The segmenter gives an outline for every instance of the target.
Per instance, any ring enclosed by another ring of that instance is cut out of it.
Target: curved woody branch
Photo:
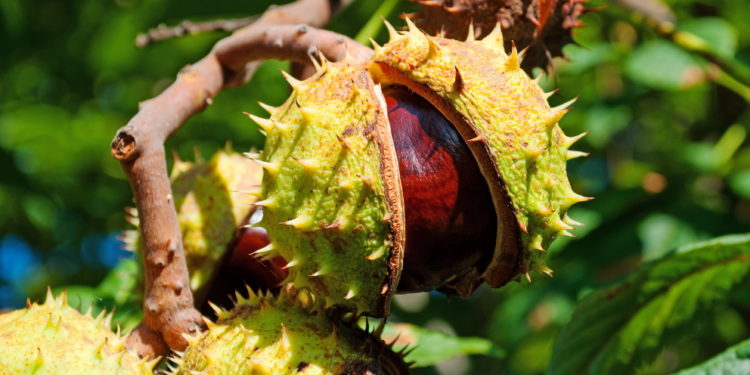
[[[355,57],[368,57],[371,50],[342,35],[314,28],[325,24],[341,1],[315,0],[300,0],[290,4],[270,9],[256,22],[241,29],[216,44],[211,53],[196,63],[183,68],[174,83],[156,97],[141,103],[137,114],[118,131],[111,145],[111,154],[119,160],[132,187],[140,219],[145,276],[144,321],[128,336],[128,347],[147,357],[164,355],[169,348],[183,351],[187,344],[182,334],[195,334],[204,327],[203,316],[194,308],[181,235],[166,166],[164,141],[193,115],[205,109],[224,87],[245,83],[257,60],[271,58],[286,59],[299,62],[308,62],[310,54],[316,51],[335,61],[343,57],[347,50]]]

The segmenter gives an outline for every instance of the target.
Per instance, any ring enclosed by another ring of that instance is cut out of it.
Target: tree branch
[[[246,82],[249,63],[254,60],[266,58],[290,59],[296,61],[306,61],[309,52],[317,50],[333,61],[340,59],[348,48],[353,56],[368,56],[371,50],[339,34],[308,27],[287,25],[301,23],[319,27],[326,24],[334,8],[340,5],[341,1],[313,0],[300,0],[290,4],[270,9],[257,21],[219,42],[211,52],[197,63],[187,66],[179,73],[175,82],[157,97],[141,103],[138,113],[118,131],[111,145],[111,154],[119,160],[133,190],[141,224],[145,281],[143,324],[128,339],[128,347],[140,353],[163,356],[165,348],[153,338],[159,334],[169,347],[176,350],[184,350],[187,344],[182,335],[195,333],[203,328],[202,315],[194,308],[181,235],[167,171],[164,144],[165,140],[193,115],[203,110],[225,86]]]
[[[210,31],[219,31],[230,32],[251,24],[257,20],[257,16],[251,16],[235,19],[222,19],[203,22],[194,22],[186,20],[175,26],[171,27],[161,24],[154,28],[149,29],[147,32],[139,34],[136,38],[136,46],[140,48],[144,47],[154,42]]]
[[[658,27],[662,27],[672,29],[676,20],[676,16],[666,4],[659,0],[617,0],[614,2],[625,8],[629,9],[638,14],[642,15],[652,22],[654,22]]]

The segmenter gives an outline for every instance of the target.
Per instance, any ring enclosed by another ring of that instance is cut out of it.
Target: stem
[[[721,67],[714,65],[710,65],[707,69],[708,77],[718,84],[723,86],[739,95],[746,101],[750,103],[750,87],[736,79],[721,68]]]
[[[188,20],[182,21],[178,26],[168,27],[163,24],[149,30],[145,33],[139,34],[136,38],[136,46],[140,48],[144,47],[152,43],[169,39],[210,31],[221,31],[230,32],[251,24],[257,20],[258,16],[252,16],[235,19],[222,19],[195,23]]]
[[[678,31],[666,34],[674,43],[689,51],[694,52],[720,68],[733,77],[739,77],[739,79],[746,81],[750,81],[750,71],[747,67],[736,61],[731,59],[728,60],[715,54],[711,48],[710,44],[703,39],[691,33],[684,31]]]

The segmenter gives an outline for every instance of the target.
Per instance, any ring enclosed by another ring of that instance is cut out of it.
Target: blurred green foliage
[[[566,133],[591,132],[577,146],[592,155],[569,162],[569,174],[577,192],[597,199],[575,207],[569,215],[585,224],[574,239],[558,239],[549,253],[554,279],[534,275],[534,283],[514,283],[498,290],[481,289],[468,300],[449,298],[436,293],[399,297],[393,319],[455,335],[489,339],[493,352],[506,355],[460,356],[432,367],[415,370],[416,374],[545,374],[556,339],[582,297],[627,278],[644,262],[659,259],[681,245],[725,234],[750,232],[750,148],[746,139],[750,120],[748,108],[750,77],[750,8],[745,0],[665,0],[677,17],[677,37],[660,35],[645,17],[605,0],[591,0],[589,6],[609,5],[605,10],[584,16],[585,26],[574,33],[577,44],[565,48],[568,58],[555,61],[555,70],[542,81],[547,90],[560,87],[551,104],[579,97],[574,110],[560,122]],[[97,287],[113,263],[110,237],[125,228],[123,206],[132,205],[130,189],[117,162],[109,154],[108,145],[117,130],[135,113],[138,102],[153,96],[168,85],[181,67],[202,57],[223,34],[209,33],[166,41],[138,50],[134,44],[136,34],[160,23],[244,16],[261,12],[273,1],[108,1],[0,0],[0,223],[0,303],[15,307],[19,298],[1,298],[8,287],[20,295],[40,296],[46,285],[77,285],[82,304],[129,306],[127,297],[117,293],[127,286],[127,278],[112,278]],[[187,160],[196,150],[208,156],[230,140],[238,150],[262,146],[262,136],[241,111],[262,113],[255,101],[278,105],[289,92],[278,70],[288,68],[286,62],[265,62],[250,84],[221,93],[210,108],[192,119],[166,146]],[[656,353],[654,360],[636,370],[644,374],[666,374],[700,362],[750,336],[750,292],[737,290],[726,301],[714,303],[709,317]],[[378,0],[358,0],[331,23],[330,28],[355,37],[382,2]],[[387,19],[400,25],[397,14],[414,10],[413,4],[400,3]],[[122,323],[129,327],[134,319],[125,310]],[[32,250],[2,255],[13,246]],[[9,272],[23,264],[33,268],[28,272]],[[375,40],[386,41],[382,29]]]

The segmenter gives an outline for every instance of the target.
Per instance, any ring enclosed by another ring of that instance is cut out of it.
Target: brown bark
[[[257,17],[252,16],[235,19],[223,19],[204,22],[192,22],[188,20],[183,21],[175,26],[169,27],[162,24],[143,33],[139,34],[136,38],[136,46],[141,48],[155,42],[210,31],[221,31],[230,32],[250,24],[257,20]]]
[[[197,63],[187,66],[179,73],[175,82],[157,97],[141,103],[138,113],[118,131],[111,145],[112,155],[119,160],[132,187],[140,219],[145,276],[144,321],[127,341],[130,348],[146,355],[163,355],[166,347],[156,337],[160,335],[169,348],[183,351],[187,344],[182,335],[196,333],[204,327],[201,314],[195,309],[184,255],[183,246],[166,167],[164,141],[193,115],[203,110],[220,91],[229,84],[244,84],[253,68],[252,61],[267,58],[289,59],[303,62],[309,59],[308,52],[316,50],[333,60],[340,59],[348,48],[353,56],[367,56],[371,50],[343,36],[311,27],[326,25],[332,11],[342,2],[322,0],[300,0],[294,3],[270,9],[257,21],[219,42],[209,54]],[[287,24],[307,24],[312,26],[293,26]]]

